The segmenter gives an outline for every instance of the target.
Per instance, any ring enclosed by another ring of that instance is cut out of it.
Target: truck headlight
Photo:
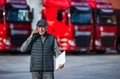
[[[97,46],[101,46],[101,44],[99,40],[95,40],[95,45]]]
[[[9,46],[10,45],[10,41],[6,39],[3,40],[4,44],[5,44]]]
[[[73,40],[69,40],[68,42],[71,46],[75,46],[75,42]]]

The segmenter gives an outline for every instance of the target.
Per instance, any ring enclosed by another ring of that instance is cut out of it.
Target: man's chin
[[[39,33],[40,35],[44,35],[44,33]]]

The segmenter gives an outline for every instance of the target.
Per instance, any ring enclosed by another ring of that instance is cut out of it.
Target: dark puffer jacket
[[[31,44],[31,49],[32,47],[31,52],[31,57],[30,68],[31,73],[32,72],[36,71],[34,72],[39,71],[39,72],[50,71],[54,71],[54,60],[53,56],[54,54],[53,50],[54,40],[55,39],[52,35],[48,34],[45,34],[45,38],[46,37],[43,44],[42,40],[43,39],[41,39],[39,34],[35,34],[32,39]]]

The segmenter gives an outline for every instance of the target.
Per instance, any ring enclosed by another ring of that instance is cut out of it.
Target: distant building
[[[120,0],[109,0],[112,4],[114,9],[120,9]]]
[[[35,1],[31,0],[27,0],[28,5],[30,5],[31,9],[32,7],[34,11],[33,14],[33,18],[32,27],[34,30],[36,26],[36,22],[41,18],[40,10],[41,12],[41,6],[42,8],[41,1],[43,0],[33,0]]]

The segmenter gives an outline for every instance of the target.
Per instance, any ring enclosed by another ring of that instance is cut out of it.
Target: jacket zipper
[[[44,71],[43,67],[44,69],[43,64],[43,60],[44,56],[43,58],[44,54],[43,56],[44,50],[43,51],[44,47],[42,39],[40,38],[42,46],[42,71]]]

